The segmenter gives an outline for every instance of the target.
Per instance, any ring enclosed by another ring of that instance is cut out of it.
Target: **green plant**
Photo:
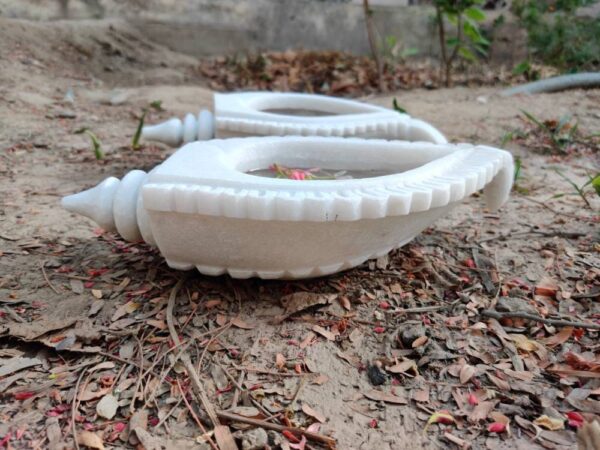
[[[452,67],[457,57],[460,57],[467,61],[472,62],[476,61],[478,56],[486,56],[490,42],[482,35],[479,25],[486,17],[480,6],[484,0],[434,0],[436,15],[435,19],[438,27],[438,35],[440,43],[441,55],[440,71],[443,72],[446,86],[451,86],[451,75]],[[449,38],[446,26],[446,21],[455,27],[455,36]]]
[[[540,79],[540,74],[539,70],[533,68],[529,60],[525,60],[515,66],[511,72],[515,75],[520,75],[524,76],[527,81],[535,81]]]
[[[553,120],[540,121],[529,112],[522,110],[522,112],[528,120],[536,126],[548,137],[553,148],[559,153],[566,153],[566,147],[574,142],[578,129],[578,124],[571,125],[571,118],[567,116],[563,117],[559,121]]]
[[[544,63],[553,65],[566,72],[570,72],[597,68],[600,64],[600,21],[596,18],[577,15],[577,9],[595,2],[597,0],[515,0],[512,5],[512,10],[518,18],[528,33],[528,43],[531,57]]]
[[[101,142],[93,132],[88,129],[84,127],[76,131],[75,130],[75,134],[86,134],[90,137],[94,154],[96,159],[99,160],[104,159],[105,155],[101,147]]]
[[[532,114],[523,110],[521,118],[526,126],[522,128],[518,128],[507,132],[502,136],[501,145],[503,146],[510,141],[516,141],[520,144],[532,150],[558,155],[566,155],[574,153],[592,153],[600,151],[600,134],[587,134],[582,132],[579,127],[577,121],[573,121],[571,117],[565,116],[558,120],[554,119],[541,120],[537,118]]]
[[[142,131],[144,125],[145,117],[147,113],[147,109],[143,109],[142,113],[140,117],[136,131],[132,139],[132,146],[131,144],[132,149],[136,150],[140,148],[140,146],[139,141],[141,137]]]
[[[393,109],[396,111],[401,114],[407,114],[407,110],[399,105],[396,98],[393,98],[393,103],[392,101]]]
[[[559,170],[555,169],[556,173],[569,183],[575,190],[574,194],[579,196],[585,203],[588,208],[593,209],[586,196],[589,192],[587,188],[591,186],[597,195],[600,196],[600,172],[593,175],[588,174],[588,179],[585,183],[580,186],[578,186],[575,182],[565,175]],[[569,194],[557,194],[552,197],[555,198],[561,197]]]
[[[397,37],[393,35],[390,35],[385,37],[382,42],[382,54],[387,63],[393,64],[405,62],[405,60],[409,57],[417,55],[419,52],[417,48],[404,46],[403,44],[399,42]]]
[[[138,123],[136,130],[133,137],[131,146],[133,150],[138,150],[141,146],[139,142],[140,140],[145,121],[146,116],[149,110],[148,108],[143,108]],[[150,102],[148,106],[149,108],[159,112],[165,110],[162,106],[162,100],[155,100]]]

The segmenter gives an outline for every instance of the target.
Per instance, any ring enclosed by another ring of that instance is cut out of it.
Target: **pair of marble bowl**
[[[184,270],[196,267],[202,274],[215,275],[227,274],[236,278],[303,278],[327,275],[356,266],[369,259],[381,256],[413,239],[416,235],[476,191],[483,189],[488,208],[494,211],[507,200],[512,184],[514,167],[511,154],[503,150],[466,144],[449,144],[440,132],[425,122],[391,110],[358,102],[314,95],[258,93],[215,94],[215,115],[208,111],[144,128],[142,137],[183,147],[149,173],[133,170],[121,180],[111,177],[92,189],[62,199],[65,209],[85,215],[107,230],[117,231],[128,241],[144,241],[158,247],[171,267]],[[291,179],[260,176],[274,164],[310,175]],[[356,176],[327,178],[313,175],[316,169],[330,173],[343,170]],[[216,135],[228,139],[212,139]]]

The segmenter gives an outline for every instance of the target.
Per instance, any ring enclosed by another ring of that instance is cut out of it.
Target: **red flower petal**
[[[471,393],[468,397],[468,403],[473,406],[477,405],[479,404],[479,400],[477,396],[475,394]]]
[[[574,411],[566,413],[566,417],[568,418],[568,425],[574,428],[578,428],[582,426],[585,421],[584,417],[578,412]]]
[[[491,423],[488,427],[488,431],[492,433],[502,433],[506,431],[506,424],[498,422],[493,422],[495,423]]]
[[[18,392],[14,394],[14,398],[17,400],[25,400],[34,396],[35,394],[34,392],[30,391],[21,391],[23,392]]]

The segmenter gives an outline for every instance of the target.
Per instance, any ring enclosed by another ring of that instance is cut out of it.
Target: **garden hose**
[[[600,72],[586,72],[559,76],[541,80],[514,87],[501,91],[500,96],[510,96],[518,94],[531,94],[560,91],[565,90],[579,88],[587,88],[600,87]]]

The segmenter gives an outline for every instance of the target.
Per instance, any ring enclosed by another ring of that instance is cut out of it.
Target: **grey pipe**
[[[533,94],[547,92],[553,92],[577,88],[587,88],[600,87],[600,72],[586,72],[559,76],[521,85],[504,90],[500,92],[500,96],[510,96],[518,94]]]

